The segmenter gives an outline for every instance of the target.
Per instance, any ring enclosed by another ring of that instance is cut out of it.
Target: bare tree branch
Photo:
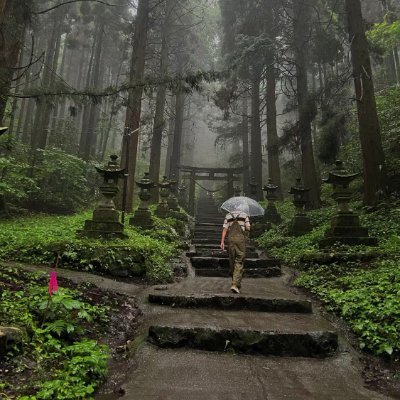
[[[66,5],[73,3],[80,2],[94,2],[113,7],[117,7],[119,5],[109,3],[105,1],[101,0],[68,0],[64,2],[54,6],[47,9],[42,10],[34,12],[32,13],[37,15],[44,14],[60,7]]]

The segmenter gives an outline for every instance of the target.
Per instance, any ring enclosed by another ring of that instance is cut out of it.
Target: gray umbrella
[[[260,216],[264,215],[264,210],[262,206],[256,201],[250,198],[242,196],[236,196],[238,197],[233,197],[227,200],[222,204],[220,208],[228,212],[241,211],[252,217],[255,216]]]

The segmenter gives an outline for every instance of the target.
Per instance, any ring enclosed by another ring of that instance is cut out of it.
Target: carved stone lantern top
[[[272,179],[270,178],[269,177],[268,182],[263,188],[263,191],[266,192],[266,199],[269,200],[276,200],[278,197],[276,193],[276,192],[279,187],[273,183]]]
[[[179,193],[183,194],[184,193],[187,191],[187,187],[183,182],[182,185],[178,187],[178,189]]]
[[[136,182],[137,185],[143,190],[149,190],[156,187],[156,186],[153,181],[149,178],[149,172],[145,172],[144,175],[140,181]]]
[[[289,193],[293,195],[293,203],[297,209],[296,213],[299,215],[303,212],[303,208],[307,202],[307,193],[308,193],[310,189],[309,188],[305,188],[301,180],[301,178],[297,178],[295,186],[291,187],[289,191]]]
[[[344,166],[343,160],[335,161],[335,166],[331,172],[329,172],[328,178],[322,180],[326,183],[332,184],[334,187],[337,186],[344,188],[348,188],[349,184],[357,177],[359,176],[359,173],[350,173]]]
[[[305,192],[306,193],[310,190],[309,188],[305,188],[301,180],[301,178],[298,178],[297,177],[295,186],[291,187],[290,191],[289,189],[289,194],[305,196]]]
[[[169,181],[170,185],[170,188],[171,192],[175,192],[175,190],[177,182],[175,174],[174,174],[170,177]]]
[[[111,155],[110,157],[110,161],[102,167],[98,166],[95,167],[97,171],[101,175],[102,175],[104,179],[104,183],[108,183],[112,181],[117,184],[118,179],[124,175],[125,169],[120,167],[117,161],[119,156],[115,155]]]
[[[162,189],[168,189],[170,186],[170,182],[167,177],[168,176],[163,176],[163,180],[160,182],[159,182],[158,186]]]

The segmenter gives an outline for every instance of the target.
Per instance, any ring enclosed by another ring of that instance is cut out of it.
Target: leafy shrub
[[[357,263],[348,263],[325,265],[319,266],[302,273],[295,284],[309,289],[320,296],[329,310],[336,312],[343,317],[358,336],[360,348],[365,348],[377,354],[391,354],[400,352],[400,337],[398,333],[400,322],[400,271],[398,267],[398,260],[384,260],[368,266]]]
[[[60,150],[53,149],[51,150],[40,150],[36,156],[35,165],[33,171],[33,175],[39,190],[33,193],[30,199],[30,205],[34,210],[59,213],[72,213],[85,206],[93,200],[94,190],[95,172],[93,167],[77,157],[68,154]]]

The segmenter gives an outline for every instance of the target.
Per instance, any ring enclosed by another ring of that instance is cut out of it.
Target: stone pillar
[[[233,178],[234,178],[232,170],[227,173],[228,186],[227,184],[227,192],[228,198],[234,197],[234,183]]]
[[[170,192],[168,200],[167,200],[170,210],[175,211],[179,211],[178,198],[177,200],[176,194],[177,182],[175,178],[175,175],[171,175],[173,176],[169,179],[170,187]]]
[[[255,177],[252,177],[249,184],[249,189],[250,193],[249,197],[255,200],[257,200],[258,188],[258,183],[256,182]]]
[[[264,220],[268,228],[272,224],[278,225],[283,221],[276,207],[275,202],[278,198],[277,191],[279,187],[273,184],[272,179],[269,177],[268,184],[264,186],[263,191],[266,192],[266,196],[265,196],[268,201],[267,207],[266,207],[264,216]]]
[[[310,189],[304,187],[302,183],[300,178],[297,178],[295,186],[290,189],[289,193],[293,195],[293,203],[296,208],[295,216],[290,223],[288,229],[290,235],[296,236],[300,236],[311,231],[312,229],[310,218],[306,214],[304,208],[307,202],[307,194]]]
[[[168,216],[169,210],[169,206],[167,200],[169,196],[169,191],[170,183],[167,178],[168,177],[164,176],[162,181],[158,184],[160,201],[158,205],[157,204],[156,215],[160,218],[167,218]]]
[[[152,229],[154,225],[150,210],[148,208],[151,197],[151,189],[155,188],[154,182],[150,180],[148,171],[146,172],[143,177],[139,182],[135,182],[140,189],[139,196],[141,203],[138,208],[135,212],[133,217],[129,220],[129,224],[140,227],[143,229]]]
[[[196,189],[195,185],[195,181],[196,175],[195,171],[191,171],[190,183],[189,190],[189,205],[188,210],[189,208],[189,212],[193,217],[195,210],[195,189]]]

